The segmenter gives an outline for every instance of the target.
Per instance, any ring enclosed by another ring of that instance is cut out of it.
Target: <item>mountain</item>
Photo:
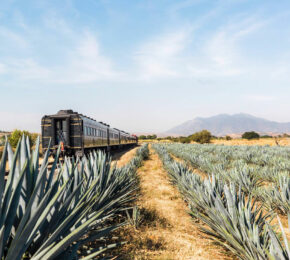
[[[166,131],[166,135],[180,135],[187,136],[192,134],[195,132],[205,129],[209,130],[213,135],[220,136],[230,134],[239,134],[243,133],[247,131],[255,131],[261,133],[275,134],[276,133],[290,133],[290,123],[281,123],[268,120],[261,118],[256,117],[248,114],[241,113],[239,114],[230,115],[226,114],[222,114],[206,118],[198,117],[192,120],[187,121]]]

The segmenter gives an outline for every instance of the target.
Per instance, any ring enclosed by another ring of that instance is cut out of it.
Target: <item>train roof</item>
[[[76,115],[86,119],[94,121],[101,124],[106,127],[110,128],[109,124],[107,124],[101,121],[98,122],[98,121],[92,118],[82,114],[74,111],[71,109],[68,109],[64,110],[59,110],[56,114],[52,115],[47,115],[45,116],[54,117],[69,117],[71,115]],[[131,135],[129,133],[122,130],[120,130],[116,128],[111,128],[112,129],[119,131],[119,132],[127,135]]]

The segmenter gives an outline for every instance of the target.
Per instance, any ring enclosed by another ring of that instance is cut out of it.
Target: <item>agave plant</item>
[[[246,180],[244,186],[238,186],[238,191],[236,182],[228,184],[224,181],[224,175],[217,175],[213,174],[207,179],[203,181],[187,168],[184,165],[175,163],[167,152],[165,148],[158,145],[153,146],[159,155],[174,184],[176,185],[188,203],[191,210],[191,215],[196,218],[202,221],[207,227],[201,226],[202,230],[213,237],[218,242],[228,249],[241,259],[258,259],[265,260],[274,255],[279,257],[282,255],[288,256],[286,251],[281,244],[277,247],[277,237],[269,223],[272,219],[272,213],[265,214],[262,209],[262,205],[258,205],[256,201],[250,196],[247,197],[243,191],[247,184],[251,189],[251,183]],[[288,259],[286,258],[276,258],[275,259]]]
[[[201,196],[196,193],[196,199],[192,201],[190,207],[192,211],[192,215],[196,217],[206,224],[209,228],[202,227],[203,231],[215,238],[220,243],[231,251],[241,259],[268,259],[267,255],[267,251],[269,248],[269,235],[267,222],[271,219],[271,214],[263,214],[261,206],[257,206],[257,203],[251,201],[251,196],[247,200],[244,194],[242,194],[241,189],[237,192],[236,191],[235,185],[226,186],[225,184],[223,197],[222,197],[212,189],[211,196]],[[201,200],[200,198],[209,198],[209,200]]]
[[[290,259],[290,255],[289,242],[287,239],[285,232],[282,225],[279,217],[277,216],[280,228],[281,228],[284,245],[284,247],[282,244],[280,240],[276,234],[273,230],[274,229],[269,228],[270,242],[270,249],[268,255],[270,260],[286,260]],[[288,214],[288,229],[290,226],[290,217]]]
[[[14,152],[8,142],[6,142],[0,165],[0,255],[2,259],[21,259],[25,257],[33,259],[71,259],[77,257],[77,249],[84,244],[104,236],[119,226],[107,222],[114,218],[116,212],[123,210],[135,199],[137,186],[136,165],[132,163],[122,168],[117,168],[111,164],[111,159],[101,152],[93,152],[87,157],[79,158],[75,161],[66,157],[63,164],[58,163],[59,148],[51,169],[48,169],[48,151],[44,156],[42,164],[39,168],[39,138],[37,142],[35,150],[31,153],[28,139],[23,137]],[[87,254],[86,260],[94,257],[105,250],[97,248]],[[9,166],[9,173],[5,182],[5,174],[7,162]],[[142,160],[142,154],[132,160]],[[87,232],[91,232],[89,238],[83,237]]]
[[[271,188],[265,190],[261,198],[269,208],[276,209],[285,215],[290,214],[290,178],[285,176],[281,176],[279,179],[279,186],[274,185],[273,184]]]

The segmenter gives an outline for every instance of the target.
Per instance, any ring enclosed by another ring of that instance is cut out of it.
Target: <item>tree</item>
[[[202,131],[194,133],[194,134],[189,136],[189,139],[202,144],[205,143],[210,143],[211,137],[212,137],[211,133],[207,130],[202,130]]]
[[[14,130],[8,138],[9,142],[10,142],[11,146],[15,148],[16,147],[19,140],[22,136],[23,135],[28,136],[30,143],[31,147],[32,146],[34,145],[38,135],[39,134],[31,133],[28,131],[22,131],[17,129],[15,130]]]
[[[227,139],[225,140],[232,140],[232,137],[227,135],[225,138]]]
[[[156,139],[157,137],[157,135],[153,134],[155,135],[147,135],[146,139]]]
[[[189,137],[180,137],[179,140],[179,142],[184,143],[190,143],[190,141],[191,141]]]
[[[146,138],[146,136],[144,135],[140,135],[138,138],[141,140],[145,140]]]
[[[260,138],[274,138],[272,136],[268,135],[264,135],[260,136]]]
[[[250,140],[253,139],[259,139],[260,135],[257,133],[253,131],[249,132],[245,132],[242,136],[242,138]]]

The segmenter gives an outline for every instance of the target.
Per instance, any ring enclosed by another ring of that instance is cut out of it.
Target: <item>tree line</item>
[[[169,140],[174,142],[187,143],[191,143],[192,141],[203,144],[205,143],[209,143],[213,139],[230,140],[234,139],[232,137],[228,135],[224,137],[219,137],[212,135],[210,131],[206,130],[203,130],[188,136],[183,136],[175,137],[169,136],[162,138],[158,137],[158,139],[156,134],[152,135],[140,135],[138,138],[141,140],[153,140],[155,139],[159,141],[164,140]],[[247,131],[242,134],[242,138],[245,139],[249,140],[263,138],[273,138],[273,136],[267,135],[261,135],[254,131]],[[285,134],[277,136],[278,137],[290,137],[290,135],[286,134]]]

